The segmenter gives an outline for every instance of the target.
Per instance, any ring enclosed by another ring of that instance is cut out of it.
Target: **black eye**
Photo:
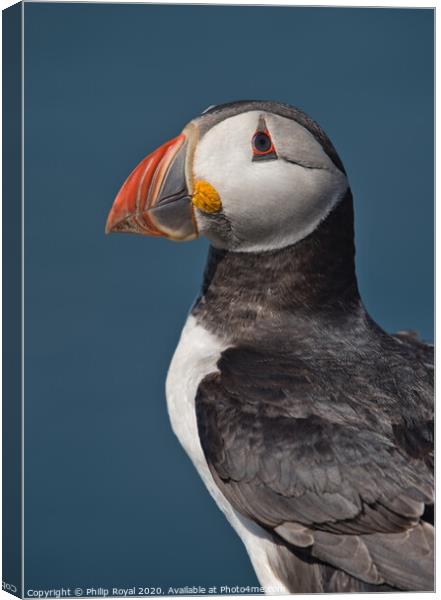
[[[254,135],[253,141],[253,146],[255,150],[259,154],[264,154],[270,151],[272,147],[272,142],[268,134],[264,132],[259,132]]]
[[[252,138],[252,161],[264,161],[277,159],[277,154],[271,136],[264,123],[261,123]]]

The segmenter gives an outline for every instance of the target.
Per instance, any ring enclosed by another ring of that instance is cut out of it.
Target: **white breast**
[[[228,347],[225,343],[197,324],[196,319],[190,315],[182,332],[181,337],[169,368],[166,384],[166,391],[168,410],[173,430],[206,484],[209,471],[199,440],[195,409],[195,398],[198,386],[201,381],[206,375],[217,371],[217,363],[223,350]]]
[[[231,505],[221,492],[215,482],[208,467],[199,439],[195,408],[195,396],[200,382],[207,375],[217,371],[217,363],[221,354],[228,346],[227,342],[215,336],[198,324],[195,318],[190,315],[182,332],[181,337],[170,366],[166,383],[166,391],[168,410],[173,430],[198,471],[210,493],[244,543],[260,582],[271,593],[290,593],[276,577],[270,565],[270,556],[277,551],[271,537],[258,525],[239,514]]]
[[[225,500],[215,483],[211,475],[200,443],[197,425],[195,407],[195,396],[200,382],[207,375],[217,371],[217,363],[223,350],[227,348],[227,344],[213,335],[197,323],[195,318],[190,315],[183,330],[169,369],[166,384],[166,391],[168,410],[173,430],[198,471],[202,479],[217,502]]]

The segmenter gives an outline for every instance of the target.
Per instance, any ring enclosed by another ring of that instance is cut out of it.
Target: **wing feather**
[[[307,550],[313,560],[321,561],[369,584],[417,590],[430,589],[433,584],[433,530],[420,520],[426,505],[433,502],[433,476],[426,460],[430,438],[425,423],[430,421],[429,397],[431,392],[424,379],[402,388],[420,395],[420,406],[415,410],[411,445],[397,434],[397,427],[408,433],[412,410],[407,415],[401,398],[394,395],[399,372],[408,382],[409,371],[400,364],[399,371],[392,375],[382,364],[377,382],[367,381],[361,386],[362,376],[341,380],[337,368],[328,370],[326,379],[293,356],[260,353],[253,349],[242,347],[226,350],[219,363],[219,372],[206,377],[200,384],[196,400],[197,419],[202,446],[213,477],[224,494],[238,511],[268,529],[287,544]],[[397,341],[408,352],[409,341]]]

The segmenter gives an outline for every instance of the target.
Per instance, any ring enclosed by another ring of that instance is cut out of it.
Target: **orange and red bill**
[[[180,135],[164,144],[141,161],[127,178],[116,197],[106,223],[106,233],[117,232],[135,233],[153,236],[164,236],[174,240],[190,240],[198,236],[191,200],[186,183],[186,162],[188,141],[185,133]]]

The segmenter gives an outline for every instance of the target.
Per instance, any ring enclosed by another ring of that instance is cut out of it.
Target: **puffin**
[[[107,218],[106,232],[122,232],[189,241],[203,235],[211,242],[201,288],[186,321],[166,379],[166,398],[172,429],[219,507],[242,541],[265,593],[428,591],[434,590],[433,463],[433,349],[411,332],[387,333],[368,315],[359,294],[355,265],[353,200],[347,174],[332,143],[319,125],[300,109],[274,101],[239,101],[210,107],[186,125],[182,132],[143,159],[123,183]]]

